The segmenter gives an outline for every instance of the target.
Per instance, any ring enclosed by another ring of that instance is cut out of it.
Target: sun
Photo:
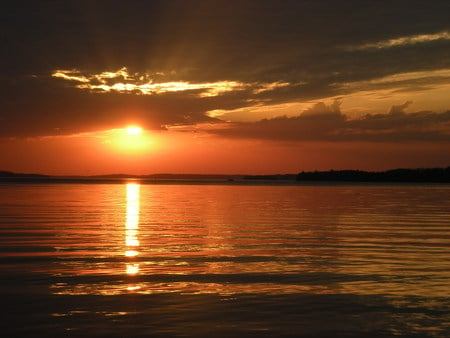
[[[109,148],[115,152],[125,155],[141,155],[153,152],[159,148],[159,141],[157,135],[154,134],[138,125],[126,125],[121,128],[112,129],[104,132],[103,137],[103,143],[108,145]]]
[[[142,128],[138,126],[129,126],[125,128],[125,132],[129,135],[138,135],[142,133]]]
[[[111,145],[114,149],[124,154],[137,154],[147,152],[154,148],[154,143],[153,139],[148,131],[144,129],[137,125],[129,125],[119,129],[114,129],[110,131],[108,136],[107,143]]]

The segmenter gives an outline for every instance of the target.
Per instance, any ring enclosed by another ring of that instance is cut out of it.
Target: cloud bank
[[[392,106],[388,114],[368,114],[358,118],[350,119],[340,111],[340,101],[336,100],[330,105],[321,102],[306,110],[294,117],[280,117],[253,122],[230,124],[228,128],[220,128],[208,131],[218,135],[235,138],[248,138],[278,141],[301,141],[364,142],[413,142],[417,141],[436,142],[450,142],[450,111],[439,113],[427,111],[406,113],[405,109],[413,102],[408,101],[403,104]]]
[[[1,42],[5,52],[0,57],[4,66],[0,75],[0,137],[28,137],[67,134],[116,128],[133,121],[149,129],[160,130],[174,126],[189,126],[206,123],[223,125],[227,111],[296,103],[316,106],[294,116],[263,119],[255,114],[249,123],[230,123],[216,133],[221,136],[287,140],[447,140],[446,127],[448,112],[435,113],[433,108],[407,114],[408,105],[393,107],[391,111],[351,119],[340,111],[339,105],[326,105],[320,102],[333,97],[342,97],[369,90],[375,95],[390,95],[392,106],[405,101],[402,92],[443,92],[450,84],[450,59],[442,56],[450,55],[449,1],[437,0],[431,4],[422,0],[378,2],[366,0],[332,1],[253,1],[165,0],[124,2],[120,1],[68,1],[48,1],[17,3],[9,2],[0,15]],[[435,100],[446,103],[449,99],[440,94]]]

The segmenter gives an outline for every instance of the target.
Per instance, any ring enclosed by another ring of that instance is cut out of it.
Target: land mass
[[[144,182],[165,182],[190,181],[194,182],[223,181],[243,180],[243,175],[193,174],[154,174],[144,175],[122,174],[92,175],[69,175],[50,175],[31,173],[17,173],[9,171],[0,171],[0,182],[15,182],[19,183],[23,182],[52,183],[109,183],[122,182],[132,180],[138,180]]]
[[[409,169],[397,169],[379,172],[373,172],[354,170],[325,171],[303,172],[299,173],[296,178],[297,181],[339,181],[362,182],[425,182],[450,183],[450,167],[445,168],[431,168]]]
[[[0,171],[0,182],[87,182],[103,182],[107,183],[116,182],[121,182],[132,179],[155,182],[180,181],[206,182],[210,181],[241,182],[304,182],[329,181],[342,182],[421,182],[450,183],[450,167],[445,168],[396,169],[385,171],[375,172],[356,170],[333,170],[325,171],[301,172],[297,174],[253,175],[183,174],[160,174],[140,175],[118,174],[102,175],[80,176],[55,176],[32,173],[16,173],[9,171]]]

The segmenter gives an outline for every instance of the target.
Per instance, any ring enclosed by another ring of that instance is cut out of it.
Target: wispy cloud
[[[436,70],[421,71],[400,73],[366,80],[349,82],[334,84],[337,87],[344,90],[354,92],[371,89],[390,88],[399,88],[408,87],[414,85],[420,85],[424,86],[428,85],[432,85],[436,86],[441,84],[450,83],[450,69],[440,69]]]
[[[217,96],[230,91],[239,90],[245,87],[245,84],[237,81],[223,81],[203,83],[192,83],[184,81],[155,82],[151,78],[151,74],[129,74],[128,69],[124,67],[114,72],[107,71],[97,74],[83,75],[79,70],[58,70],[52,73],[53,77],[59,78],[70,81],[79,82],[75,87],[81,89],[85,89],[98,92],[108,92],[135,93],[147,95],[161,94],[171,92],[194,91],[199,91],[198,96],[203,97]]]
[[[97,85],[93,84],[83,84],[77,85],[77,88],[98,91],[109,92],[113,91],[120,92],[137,92],[141,94],[148,95],[160,94],[172,92],[195,91],[201,91],[198,95],[200,97],[209,97],[221,95],[223,93],[235,90],[239,90],[245,86],[244,84],[234,81],[224,81],[209,83],[199,83],[199,84],[180,81],[172,81],[174,82],[156,83],[145,83],[141,84],[137,83],[126,83],[120,82],[109,85],[107,84],[101,84]]]
[[[416,35],[404,36],[392,39],[382,40],[374,42],[353,46],[349,47],[345,49],[352,50],[361,50],[380,49],[384,49],[403,46],[431,42],[441,40],[450,40],[450,31],[442,31],[437,33],[431,34],[420,34]]]
[[[74,81],[84,83],[90,82],[91,81],[79,72],[80,71],[74,70],[57,70],[51,75],[54,77],[59,78],[70,81]]]
[[[207,132],[232,138],[255,139],[263,139],[277,141],[305,142],[310,141],[357,142],[409,142],[420,141],[433,142],[437,141],[450,142],[450,111],[439,113],[428,111],[406,113],[405,109],[411,105],[410,101],[391,107],[388,114],[367,114],[358,118],[351,119],[340,111],[341,100],[335,100],[332,104],[328,105],[322,102],[317,103],[296,116],[288,117],[284,116],[252,122],[228,123],[228,128],[221,127],[216,129],[211,127]]]
[[[152,74],[130,74],[125,66],[115,72],[107,71],[96,74],[91,74],[87,75],[78,70],[57,70],[52,73],[52,77],[79,83],[75,85],[76,88],[99,92],[135,93],[145,95],[163,94],[173,92],[195,91],[195,96],[202,97],[212,97],[221,95],[227,92],[251,89],[254,94],[258,94],[289,86],[290,82],[254,83],[245,83],[237,81],[219,81],[213,82],[195,83],[184,81],[179,81],[157,82],[152,79]],[[166,75],[163,73],[156,74],[160,76]]]
[[[273,90],[291,85],[289,82],[285,82],[279,81],[278,82],[266,83],[260,85],[259,87],[254,89],[252,93],[257,94]]]

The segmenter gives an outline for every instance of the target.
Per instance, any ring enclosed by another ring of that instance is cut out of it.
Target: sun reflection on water
[[[127,203],[126,210],[125,237],[125,250],[124,255],[129,258],[136,257],[139,253],[138,248],[140,244],[138,237],[139,227],[139,214],[140,206],[139,202],[140,198],[140,185],[137,183],[128,183],[126,186],[126,199]],[[129,262],[131,263],[126,263],[126,267],[125,271],[127,275],[135,275],[139,273],[139,263]]]

